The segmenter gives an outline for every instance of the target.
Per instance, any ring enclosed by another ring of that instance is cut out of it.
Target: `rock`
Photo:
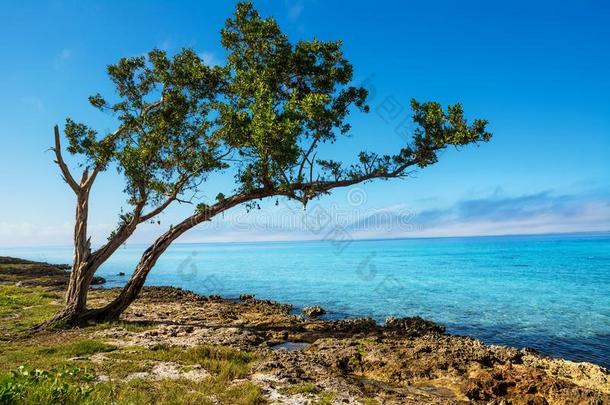
[[[149,371],[132,373],[126,377],[126,381],[136,379],[159,380],[170,380],[185,379],[193,381],[198,381],[210,376],[209,372],[201,368],[201,366],[196,365],[187,370],[185,367],[179,364],[171,362],[154,362],[151,370]]]
[[[239,297],[241,301],[253,300],[255,296],[256,295],[250,294],[241,294]]]
[[[322,307],[318,306],[308,306],[310,307],[306,307],[303,309],[303,313],[308,317],[312,318],[317,317],[321,315],[323,315],[327,313]]]
[[[118,276],[125,276],[125,273],[124,272],[120,272],[119,271]]]
[[[355,319],[345,319],[328,322],[325,322],[328,331],[332,334],[346,334],[350,335],[359,334],[376,333],[378,328],[378,327],[374,319],[368,318],[359,318]]]
[[[433,334],[442,334],[446,331],[443,326],[417,316],[415,317],[408,317],[402,318],[388,317],[385,322],[384,329],[387,331],[399,334],[413,336],[419,336],[432,333]]]
[[[91,283],[93,285],[98,285],[106,283],[106,281],[103,277],[99,276],[94,276]]]

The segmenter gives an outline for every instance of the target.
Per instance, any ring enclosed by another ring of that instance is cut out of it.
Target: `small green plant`
[[[94,390],[95,373],[73,366],[65,366],[47,371],[21,366],[0,380],[0,405],[19,404],[79,404],[85,402]]]

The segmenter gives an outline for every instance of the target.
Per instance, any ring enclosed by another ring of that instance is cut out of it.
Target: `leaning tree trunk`
[[[238,194],[209,207],[205,211],[194,214],[177,225],[171,228],[157,239],[143,254],[131,277],[117,297],[104,307],[88,311],[84,316],[87,320],[102,321],[110,321],[117,320],[120,316],[138,297],[150,272],[156,263],[158,259],[177,238],[200,223],[211,220],[214,216],[244,202],[269,196],[273,194],[271,191],[264,189],[253,192]]]
[[[176,239],[199,222],[195,218],[199,215],[195,215],[169,230],[157,239],[154,244],[147,248],[130,278],[118,296],[112,301],[104,307],[97,309],[93,309],[84,314],[84,319],[95,321],[111,321],[118,320],[120,316],[138,297],[143,287],[147,277],[159,258],[171,244]]]

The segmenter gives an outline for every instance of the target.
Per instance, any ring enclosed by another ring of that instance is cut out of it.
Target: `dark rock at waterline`
[[[351,335],[376,332],[379,329],[377,324],[374,319],[368,318],[359,318],[355,319],[344,319],[325,322],[329,331],[332,333],[347,334]]]
[[[58,269],[63,270],[71,270],[71,265],[65,264],[52,264],[44,262],[38,262],[24,259],[2,256],[0,256],[0,265],[31,265],[39,267],[45,267]]]
[[[92,285],[98,285],[106,283],[106,279],[100,276],[94,276],[92,280]]]
[[[402,318],[388,317],[385,322],[384,328],[387,332],[391,332],[402,335],[417,336],[428,334],[441,334],[445,333],[445,329],[443,326],[417,316],[415,317],[408,317]]]
[[[309,306],[311,307],[307,307],[303,308],[303,312],[306,316],[311,318],[318,317],[327,313],[322,307],[318,306]]]
[[[125,273],[124,272],[120,272],[119,271],[118,276],[125,276]]]
[[[245,301],[254,299],[255,295],[251,294],[241,294],[239,297],[239,298],[241,301]]]
[[[2,267],[0,273],[0,283],[19,283],[18,285],[26,287],[41,286],[48,288],[59,289],[63,289],[69,284],[71,266],[66,264],[58,265],[41,262],[36,262],[28,260],[9,257],[0,256],[0,264]],[[95,277],[92,284],[97,285],[105,283],[107,281],[101,277]]]

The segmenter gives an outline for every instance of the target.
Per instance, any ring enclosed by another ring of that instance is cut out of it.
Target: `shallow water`
[[[308,343],[300,342],[294,342],[288,341],[282,343],[271,346],[272,351],[273,350],[295,351],[301,350],[309,346],[309,344]]]
[[[162,257],[148,279],[148,285],[174,285],[202,293],[236,297],[245,292],[256,294],[257,298],[272,299],[301,306],[319,305],[333,312],[332,317],[370,316],[382,322],[388,316],[420,316],[444,324],[451,333],[470,335],[489,343],[531,347],[547,354],[582,361],[589,361],[610,367],[610,234],[598,235],[563,235],[356,241],[346,245],[327,241],[317,242],[191,244],[175,244]],[[120,250],[98,273],[108,279],[108,286],[121,285],[129,275],[145,246],[128,246]],[[58,263],[69,263],[71,256],[70,247],[0,248],[0,254]],[[128,276],[116,276],[123,271]]]

